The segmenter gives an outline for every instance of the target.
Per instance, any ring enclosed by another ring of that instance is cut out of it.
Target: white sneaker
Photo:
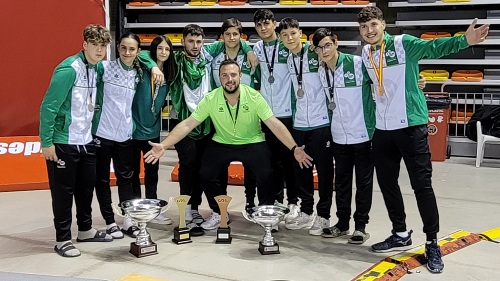
[[[288,214],[285,215],[284,219],[285,223],[289,223],[297,218],[300,214],[300,207],[295,204],[289,204],[288,206],[289,210],[290,210]]]
[[[309,228],[313,225],[315,219],[315,215],[314,214],[310,215],[308,215],[305,213],[301,212],[298,217],[293,220],[292,220],[287,223],[285,223],[285,227],[288,229],[292,230],[296,230],[300,229]]]
[[[221,219],[220,214],[213,212],[212,212],[209,218],[206,219],[201,225],[202,228],[206,230],[212,230],[218,228],[220,225]]]
[[[185,211],[185,221],[188,223],[192,221],[193,219],[191,207],[191,205],[187,205]]]
[[[159,214],[158,216],[151,221],[153,223],[166,225],[170,225],[172,224],[172,220],[169,218],[163,215],[164,214]]]
[[[330,223],[328,219],[318,216],[316,216],[316,217],[313,224],[310,229],[309,232],[310,235],[319,236],[323,233],[323,229],[325,228],[329,228],[330,227]]]

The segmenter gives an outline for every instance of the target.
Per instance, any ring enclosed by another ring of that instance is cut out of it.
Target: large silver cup
[[[127,217],[138,224],[139,232],[136,237],[136,241],[131,243],[130,253],[131,253],[137,257],[147,256],[157,254],[157,244],[152,241],[150,235],[146,229],[147,222],[148,222],[167,210],[168,201],[157,199],[134,199],[130,200],[124,201],[117,206],[121,209],[115,208],[115,213],[123,217],[122,212],[123,210],[124,217]]]
[[[252,215],[253,220],[265,228],[265,233],[262,240],[259,243],[259,252],[263,255],[276,254],[280,254],[279,247],[272,235],[272,226],[277,224],[284,219],[285,214],[288,212],[287,208],[285,207],[273,205],[264,205],[258,207]]]

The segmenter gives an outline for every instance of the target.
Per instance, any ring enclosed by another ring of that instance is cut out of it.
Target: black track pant
[[[255,175],[259,205],[273,205],[274,201],[271,172],[270,151],[266,142],[241,145],[232,145],[222,144],[212,141],[208,146],[203,157],[200,175],[202,182],[203,189],[206,195],[210,208],[217,213],[221,213],[214,197],[226,193],[226,183],[221,181],[221,174],[227,174],[227,169],[231,161],[241,161],[250,172]]]
[[[393,230],[397,232],[402,232],[407,230],[405,220],[406,218],[403,199],[398,181],[401,158],[404,160],[409,176],[412,188],[416,197],[419,212],[423,222],[423,232],[429,234],[436,234],[439,230],[439,215],[435,195],[431,184],[432,168],[428,139],[427,125],[420,125],[401,129],[389,131],[380,130],[376,129],[372,140],[373,156],[378,182],[393,226]]]
[[[117,179],[116,183],[118,187],[119,202],[133,199],[132,179],[133,171],[133,153],[132,140],[128,140],[124,142],[118,142],[109,140],[99,137],[94,138],[96,147],[97,159],[96,171],[97,175],[95,187],[96,189],[96,194],[100,207],[101,213],[107,225],[111,224],[115,222],[113,210],[111,205],[112,201],[110,185],[110,168],[111,160],[113,160],[114,173]]]
[[[343,231],[349,229],[349,223],[351,216],[352,188],[353,178],[353,169],[355,173],[356,183],[355,203],[356,209],[353,216],[356,230],[365,230],[365,225],[368,224],[370,211],[372,203],[373,183],[373,174],[374,168],[371,156],[371,141],[367,141],[359,144],[333,144],[333,150],[335,161],[335,198],[337,210],[336,214],[338,219],[337,227]]]
[[[152,147],[149,145],[148,140],[136,140],[134,138],[133,143],[133,166],[134,170],[132,178],[133,194],[134,198],[142,198],[141,190],[140,177],[139,179],[140,171],[140,163],[143,162],[143,155],[150,151]],[[157,199],[158,174],[159,168],[159,161],[153,164],[144,162],[144,172],[145,198],[152,199]],[[160,143],[160,139],[159,137],[151,139],[149,141],[156,143]]]
[[[293,134],[298,146],[305,145],[305,152],[313,158],[313,163],[316,168],[318,177],[318,181],[319,201],[316,207],[318,215],[329,220],[332,202],[333,192],[333,160],[332,139],[330,127],[323,127],[307,131],[293,130]],[[298,190],[298,195],[301,199],[301,211],[309,215],[313,214],[314,198],[314,190],[313,167],[300,169],[298,162],[294,160],[295,173]]]
[[[77,145],[55,144],[56,153],[59,159],[59,162],[50,161],[46,161],[47,166],[49,183],[52,199],[52,206],[54,217],[54,224],[56,232],[56,241],[61,242],[71,240],[72,209],[73,197],[75,201],[77,222],[79,231],[86,231],[91,229],[92,225],[91,205],[96,174],[96,155],[93,143],[85,145]]]

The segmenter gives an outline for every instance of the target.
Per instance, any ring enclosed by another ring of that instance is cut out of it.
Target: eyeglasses
[[[333,48],[334,44],[332,43],[327,43],[323,46],[316,46],[314,50],[315,52],[315,53],[319,54],[324,52],[325,51],[329,51]]]

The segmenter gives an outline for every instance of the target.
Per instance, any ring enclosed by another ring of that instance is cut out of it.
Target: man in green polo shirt
[[[274,205],[274,197],[272,186],[270,157],[271,153],[266,143],[260,124],[261,120],[285,146],[289,148],[301,167],[310,167],[312,158],[304,152],[304,146],[298,147],[287,128],[275,117],[263,97],[256,91],[246,85],[240,85],[242,74],[237,62],[230,60],[225,60],[220,65],[219,77],[222,86],[206,94],[190,117],[179,123],[161,144],[150,143],[153,147],[145,156],[147,163],[156,162],[163,154],[165,149],[175,144],[183,138],[193,129],[206,119],[211,118],[215,128],[215,133],[204,154],[200,174],[212,214],[201,226],[205,229],[214,229],[218,227],[221,221],[219,207],[213,197],[224,194],[224,187],[218,182],[218,175],[227,168],[231,161],[241,161],[255,176],[257,180],[259,204],[264,205]]]

